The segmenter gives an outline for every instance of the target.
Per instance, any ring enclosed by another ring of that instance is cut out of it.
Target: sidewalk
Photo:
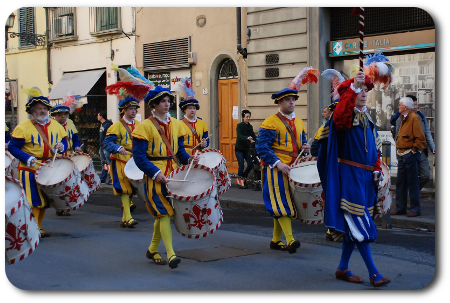
[[[430,190],[426,190],[424,189],[421,195],[421,216],[412,218],[406,217],[406,215],[396,216],[390,216],[391,226],[394,228],[423,229],[434,232],[435,230],[435,201],[432,194],[430,194]],[[232,187],[224,194],[220,196],[220,203],[223,208],[247,210],[251,211],[266,212],[261,191],[253,191],[250,187],[246,189],[239,189],[237,184],[235,184],[235,179],[232,179]],[[107,191],[112,193],[112,186],[103,184],[98,191]],[[391,210],[395,209],[395,198],[392,199]],[[381,226],[382,221],[381,218],[374,221],[379,226]],[[391,194],[395,194],[395,187],[394,185]]]

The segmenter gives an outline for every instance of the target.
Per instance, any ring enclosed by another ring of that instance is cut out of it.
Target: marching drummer
[[[173,269],[177,267],[181,260],[175,254],[172,243],[172,232],[170,222],[170,217],[174,216],[174,211],[167,197],[168,193],[166,186],[167,180],[166,176],[182,164],[188,164],[191,160],[194,164],[198,163],[199,157],[189,156],[184,147],[184,143],[186,132],[181,121],[171,117],[169,113],[170,106],[174,104],[175,99],[169,89],[158,86],[154,89],[150,90],[144,100],[153,110],[151,116],[136,127],[133,133],[133,155],[136,164],[144,173],[144,184],[147,210],[155,217],[154,229],[152,240],[146,254],[147,258],[151,259],[156,265],[166,265],[167,263],[158,251],[159,244],[162,237],[166,249],[169,267]]]
[[[180,87],[180,91],[184,98],[184,100],[179,103],[179,108],[184,112],[184,118],[180,121],[184,122],[182,124],[185,129],[186,133],[184,144],[187,153],[191,155],[195,154],[196,150],[200,150],[205,148],[209,145],[208,132],[208,127],[206,123],[200,118],[195,115],[200,108],[199,103],[194,97],[195,93],[192,87],[190,80],[186,78],[182,78],[179,83]],[[196,146],[200,144],[197,148]]]
[[[109,127],[103,143],[103,148],[111,153],[110,175],[112,182],[114,195],[121,196],[123,211],[123,216],[119,226],[126,228],[134,228],[138,221],[132,218],[130,209],[131,205],[131,198],[134,193],[133,187],[125,174],[124,169],[127,162],[131,157],[133,142],[131,135],[132,131],[141,123],[135,120],[137,110],[140,106],[138,100],[131,96],[127,97],[119,101],[120,119]]]
[[[295,240],[292,231],[291,218],[297,218],[297,211],[289,191],[289,183],[288,178],[290,170],[290,166],[296,159],[301,149],[306,153],[310,151],[310,146],[307,142],[304,124],[302,119],[294,117],[295,101],[299,98],[297,86],[294,84],[275,93],[271,96],[275,104],[279,104],[279,111],[265,120],[260,126],[256,148],[257,152],[261,158],[263,167],[262,180],[263,199],[267,210],[273,218],[274,225],[273,236],[270,246],[271,249],[287,251],[291,254],[296,252],[297,248],[301,245],[299,240]],[[286,239],[286,245],[282,242],[281,237],[282,231]]]
[[[5,124],[5,147],[6,151],[8,149],[8,145],[11,138],[9,129],[6,123]]]
[[[67,156],[73,153],[74,149],[77,153],[82,151],[80,147],[81,146],[78,135],[78,132],[72,120],[68,118],[70,111],[70,107],[65,105],[59,104],[53,107],[49,112],[53,119],[60,123],[64,128],[68,134],[68,147],[66,151],[63,155]],[[56,215],[61,216],[70,216],[71,214],[63,210],[56,210]]]
[[[42,229],[42,223],[45,213],[46,208],[50,206],[46,198],[42,193],[35,180],[35,173],[40,165],[37,160],[41,161],[51,159],[55,152],[62,154],[66,151],[68,144],[67,139],[68,135],[64,128],[56,121],[52,119],[48,116],[48,112],[52,107],[48,99],[42,95],[39,89],[34,88],[25,90],[28,94],[28,101],[26,104],[26,112],[32,116],[32,118],[21,123],[15,128],[12,134],[8,149],[11,154],[20,160],[19,167],[19,180],[23,185],[28,201],[32,207],[33,213],[38,223],[42,237],[46,237],[51,236]]]

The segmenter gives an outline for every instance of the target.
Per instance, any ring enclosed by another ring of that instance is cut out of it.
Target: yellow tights
[[[127,221],[131,219],[132,219],[130,208],[131,199],[129,195],[125,194],[123,195],[121,195],[121,197],[122,203],[124,207],[123,212],[123,216],[122,221],[128,222]]]
[[[32,211],[38,224],[40,230],[41,228],[42,230],[42,224],[46,209],[44,208],[36,207],[32,207]]]
[[[150,253],[154,253],[158,251],[158,246],[162,237],[166,250],[169,261],[175,254],[173,249],[172,238],[172,231],[170,223],[170,216],[165,216],[155,220],[154,227],[153,237],[151,242],[149,248]],[[160,254],[155,255],[155,259],[161,258]]]
[[[283,232],[285,235],[287,244],[288,244],[295,240],[293,236],[292,229],[291,218],[289,217],[281,217],[277,219],[274,218],[274,228],[272,241],[276,243],[276,242],[281,241],[281,233]]]

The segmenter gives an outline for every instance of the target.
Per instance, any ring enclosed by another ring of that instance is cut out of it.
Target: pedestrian
[[[414,110],[414,101],[409,97],[404,97],[400,99],[398,108],[399,108],[401,123],[397,136],[396,144],[397,150],[398,168],[396,186],[396,209],[390,213],[396,215],[406,214],[407,202],[407,196],[409,192],[410,204],[410,211],[406,216],[411,217],[420,216],[420,194],[419,171],[419,166],[421,158],[421,151],[426,148],[426,140],[421,120]]]
[[[387,284],[391,281],[380,274],[374,264],[371,253],[369,243],[375,241],[377,234],[377,230],[373,220],[374,215],[380,213],[376,190],[381,177],[380,154],[381,141],[371,117],[366,106],[367,93],[373,88],[370,78],[360,71],[353,78],[343,81],[338,89],[340,96],[339,101],[329,122],[322,132],[321,145],[317,165],[325,197],[325,223],[335,241],[342,238],[342,250],[340,263],[335,273],[336,279],[357,283],[362,283],[363,279],[353,274],[349,269],[349,263],[351,255],[356,244],[369,272],[370,283],[375,287]]]
[[[279,105],[279,109],[277,113],[264,120],[260,127],[256,146],[256,150],[262,160],[263,169],[262,180],[263,199],[267,210],[273,219],[274,228],[273,235],[270,245],[271,249],[287,251],[291,254],[296,252],[301,244],[299,240],[295,240],[292,231],[291,219],[297,219],[297,211],[289,190],[289,183],[288,178],[290,170],[290,166],[296,159],[300,151],[300,145],[306,154],[310,151],[310,146],[307,142],[303,120],[295,117],[295,101],[299,98],[298,93],[299,88],[296,82],[296,79],[301,81],[300,75],[303,71],[288,86],[271,96],[275,104]],[[281,240],[281,235],[283,231],[286,239],[286,245]]]
[[[334,109],[335,105],[333,102],[330,106],[325,106],[327,107],[323,108],[322,115],[323,119],[325,119],[325,120],[319,128],[314,137],[314,139],[311,145],[311,156],[316,157],[318,156],[320,144],[319,146],[319,138],[326,123],[329,119]]]
[[[123,216],[119,226],[126,228],[134,228],[138,221],[132,218],[130,209],[131,205],[131,197],[136,193],[124,171],[127,161],[131,158],[131,154],[133,142],[131,135],[132,131],[141,123],[135,119],[139,105],[139,101],[131,96],[127,96],[119,102],[120,119],[108,128],[103,144],[103,148],[110,153],[111,164],[110,171],[110,177],[112,181],[114,195],[121,196],[123,212]]]
[[[236,131],[235,155],[238,162],[238,174],[239,178],[236,180],[239,185],[239,188],[243,189],[248,188],[248,185],[246,179],[253,166],[251,155],[250,153],[251,143],[256,141],[256,136],[250,123],[251,116],[251,112],[246,109],[241,112],[241,114],[243,121],[237,124]],[[244,169],[245,165],[244,160],[247,164],[245,171]]]
[[[48,98],[43,96],[41,92],[38,88],[24,89],[28,94],[28,101],[26,104],[26,112],[33,117],[21,123],[14,129],[8,148],[8,151],[16,158],[20,160],[18,168],[19,174],[19,180],[23,185],[26,197],[31,207],[40,229],[41,237],[47,237],[51,235],[42,229],[42,224],[46,210],[50,205],[48,200],[39,187],[35,179],[35,174],[40,165],[37,161],[51,159],[54,153],[64,154],[68,147],[67,139],[68,135],[66,131],[59,123],[48,116],[48,112],[52,107]],[[61,138],[59,142],[57,138]]]
[[[49,111],[52,118],[62,125],[66,131],[68,135],[68,147],[66,151],[63,155],[66,156],[72,155],[73,151],[78,152],[82,152],[80,146],[81,146],[76,127],[71,119],[68,117],[70,112],[70,107],[63,105],[59,104],[54,106]],[[63,210],[58,210],[57,208],[56,213],[57,216],[71,216],[70,213]]]
[[[144,184],[147,210],[155,217],[153,236],[145,256],[159,266],[169,264],[170,269],[176,268],[181,261],[174,252],[172,241],[172,232],[170,222],[170,217],[174,216],[174,211],[169,200],[166,185],[168,181],[166,176],[182,164],[187,164],[192,160],[194,165],[198,163],[199,156],[194,157],[189,155],[184,148],[184,142],[186,133],[182,122],[170,116],[169,109],[176,101],[170,90],[157,85],[154,89],[150,90],[144,100],[153,110],[151,116],[136,127],[133,133],[133,157],[138,168],[144,172]],[[164,260],[157,249],[162,238],[166,249],[168,261]]]
[[[427,184],[431,176],[430,173],[430,168],[428,160],[428,148],[435,155],[435,144],[433,140],[428,122],[426,118],[425,114],[418,110],[418,102],[416,96],[412,95],[406,95],[413,100],[414,104],[414,110],[419,117],[421,121],[423,130],[426,138],[427,147],[421,151],[421,157],[418,170],[419,178],[419,186],[420,190]],[[397,119],[401,116],[399,112],[392,116],[391,121],[391,125],[395,128],[394,139],[397,139],[397,134],[400,128],[401,123],[401,119]]]
[[[209,145],[208,132],[208,125],[200,118],[196,114],[200,108],[199,103],[195,98],[195,93],[191,85],[190,80],[186,78],[182,78],[180,81],[180,88],[179,93],[183,96],[184,100],[179,103],[180,108],[184,114],[184,118],[181,119],[183,127],[185,128],[186,134],[184,144],[186,152],[190,155],[194,155],[196,151],[200,151]]]
[[[99,151],[102,167],[102,172],[100,178],[101,184],[105,184],[108,176],[110,161],[110,153],[103,147],[103,143],[107,132],[110,126],[113,124],[112,121],[107,119],[107,114],[105,110],[101,110],[97,115],[97,120],[101,123],[100,130],[100,138],[99,142],[100,146]],[[107,185],[112,185],[112,181],[111,177]]]

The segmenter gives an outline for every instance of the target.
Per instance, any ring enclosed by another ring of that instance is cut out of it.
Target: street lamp
[[[22,33],[8,32],[8,29],[13,27],[14,23],[15,16],[14,13],[11,13],[7,20],[6,24],[5,25],[7,33],[8,34],[10,34],[10,38],[16,38],[14,37],[24,38],[27,45],[29,43],[36,46],[45,46],[46,42],[45,39],[45,35],[36,34],[32,33]],[[6,34],[6,38],[7,40],[7,36]]]

